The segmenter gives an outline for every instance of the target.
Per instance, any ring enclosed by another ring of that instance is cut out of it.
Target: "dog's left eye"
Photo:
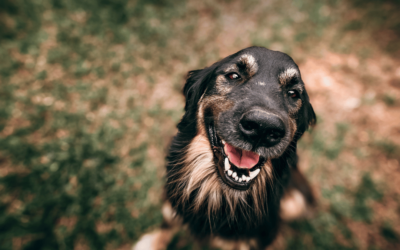
[[[236,80],[240,78],[240,76],[236,73],[231,73],[227,74],[227,77],[229,77],[229,79],[234,80]]]
[[[291,90],[287,92],[290,97],[293,98],[298,98],[299,97],[299,93],[295,90]]]

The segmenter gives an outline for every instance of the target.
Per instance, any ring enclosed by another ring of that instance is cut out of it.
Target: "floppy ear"
[[[186,100],[185,107],[185,113],[181,121],[178,125],[179,130],[184,127],[189,123],[195,122],[198,107],[198,103],[201,97],[207,89],[208,84],[211,80],[213,74],[212,73],[215,68],[215,64],[211,66],[200,70],[193,70],[188,73],[186,82],[183,91]]]
[[[193,110],[193,107],[196,106],[201,96],[205,90],[206,88],[206,84],[202,82],[204,82],[205,78],[207,78],[207,72],[206,72],[208,68],[204,68],[206,69],[199,70],[195,70],[191,71],[188,73],[186,82],[183,91],[183,93],[185,97],[186,102],[185,107],[185,111],[188,112],[189,110]]]
[[[296,139],[299,139],[303,134],[309,127],[310,126],[314,126],[316,123],[316,116],[312,106],[309,100],[309,97],[306,91],[307,90],[304,90],[303,95],[303,104],[301,110],[299,111],[298,122],[298,135]]]

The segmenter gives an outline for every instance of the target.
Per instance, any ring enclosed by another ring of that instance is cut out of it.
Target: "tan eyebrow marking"
[[[230,92],[232,88],[231,86],[227,86],[226,83],[227,83],[226,79],[224,75],[219,75],[216,80],[216,87],[219,93],[223,95],[228,93]]]
[[[279,75],[279,81],[281,85],[285,85],[286,84],[292,79],[299,76],[299,73],[297,69],[293,68],[289,68],[287,69]]]
[[[225,73],[227,73],[231,71],[238,71],[238,68],[236,64],[232,64],[234,65],[231,65],[224,70]]]
[[[247,73],[250,77],[254,75],[258,70],[258,65],[255,59],[252,55],[248,54],[244,54],[239,58],[239,62],[245,64]]]

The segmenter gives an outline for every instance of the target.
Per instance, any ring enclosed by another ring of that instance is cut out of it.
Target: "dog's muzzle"
[[[284,122],[279,116],[261,109],[255,109],[253,108],[242,115],[237,121],[235,130],[241,138],[239,142],[234,139],[229,138],[229,131],[225,136],[227,141],[224,141],[225,138],[216,133],[213,119],[208,119],[206,125],[210,141],[214,154],[214,160],[220,176],[224,183],[232,188],[240,190],[247,190],[261,171],[268,158],[259,154],[256,150],[262,148],[272,149],[280,143],[286,135],[287,131]],[[239,146],[242,141],[252,146],[245,149]]]

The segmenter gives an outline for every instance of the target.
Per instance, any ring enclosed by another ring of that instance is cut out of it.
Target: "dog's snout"
[[[245,113],[241,118],[239,127],[242,133],[249,139],[256,142],[264,144],[270,147],[276,145],[284,137],[285,133],[285,126],[282,120],[278,116],[262,111],[258,110],[254,110]]]

